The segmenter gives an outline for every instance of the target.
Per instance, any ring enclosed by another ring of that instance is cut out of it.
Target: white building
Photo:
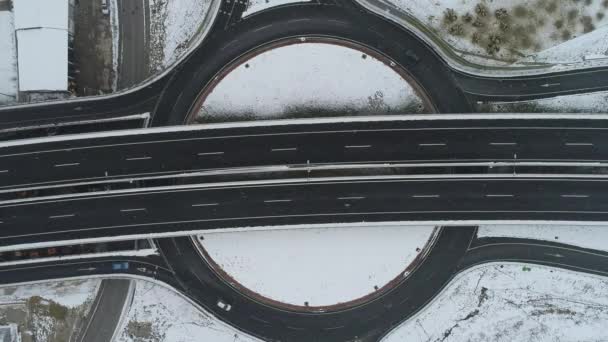
[[[20,101],[27,100],[32,94],[47,93],[67,93],[69,89],[69,81],[71,77],[70,59],[74,27],[72,17],[74,0],[13,0],[14,23],[17,50],[18,88]]]

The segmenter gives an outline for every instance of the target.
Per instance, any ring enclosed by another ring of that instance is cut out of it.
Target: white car
[[[220,299],[218,299],[217,304],[218,307],[225,311],[229,312],[231,310],[232,306],[230,304],[226,303]]]
[[[102,14],[107,15],[109,14],[108,0],[101,0],[101,10]]]

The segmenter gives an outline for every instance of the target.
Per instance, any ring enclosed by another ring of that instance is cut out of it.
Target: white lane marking
[[[352,196],[350,197],[339,197],[336,199],[341,200],[361,200],[366,198],[362,196]]]
[[[146,208],[135,208],[131,209],[121,209],[120,212],[131,212],[146,211]]]
[[[53,166],[57,168],[61,167],[64,167],[77,166],[81,164],[79,163],[67,163],[63,164],[57,164]]]
[[[218,203],[203,203],[201,204],[193,204],[192,207],[201,207],[216,206],[220,204]]]
[[[275,148],[271,149],[271,152],[278,152],[293,151],[297,151],[297,148],[293,147],[295,148]]]
[[[152,159],[152,157],[146,156],[142,157],[137,157],[127,158],[124,160],[128,161],[131,161],[146,160]]]
[[[594,146],[594,144],[592,143],[565,143],[566,146],[570,146],[574,147],[581,146]]]
[[[510,194],[489,194],[485,196],[489,198],[497,198],[514,197],[514,195]]]
[[[292,202],[292,200],[290,199],[281,199],[279,200],[265,200],[264,203],[283,203]]]
[[[202,156],[215,155],[222,155],[225,153],[223,152],[200,152],[202,153],[197,153],[198,156]]]
[[[8,170],[0,170],[0,174],[3,173],[7,173],[10,171]]]
[[[49,219],[55,219],[66,218],[73,217],[76,215],[74,214],[66,214],[64,215],[59,215],[49,216]]]
[[[371,145],[345,145],[344,147],[347,149],[361,149],[370,148],[373,146]]]
[[[495,146],[514,146],[518,144],[514,142],[513,142],[492,142],[488,145]]]
[[[438,198],[441,196],[439,195],[413,195],[410,197],[415,198]]]
[[[573,194],[565,194],[560,196],[563,198],[586,198],[590,197],[589,195]]]
[[[421,147],[443,147],[448,145],[444,143],[420,143],[422,144],[417,144]]]

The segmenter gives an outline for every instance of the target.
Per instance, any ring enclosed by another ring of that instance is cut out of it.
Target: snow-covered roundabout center
[[[421,262],[433,246],[439,230],[432,226],[372,225],[358,226],[328,226],[297,229],[252,230],[231,232],[210,232],[197,237],[201,253],[225,282],[258,301],[279,307],[316,312],[350,307],[373,300],[405,281]]]

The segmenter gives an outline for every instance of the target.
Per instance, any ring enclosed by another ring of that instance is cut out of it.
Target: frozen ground
[[[533,265],[504,263],[494,263],[466,271],[455,279],[426,307],[417,315],[400,326],[382,340],[385,342],[426,341],[467,341],[474,342],[497,341],[513,342],[542,341],[608,341],[608,332],[605,328],[608,322],[608,278],[595,276],[552,268]]]
[[[272,300],[294,305],[327,306],[350,301],[363,297],[382,287],[397,277],[401,277],[408,266],[418,255],[433,235],[434,226],[368,226],[367,227],[315,228],[292,230],[250,231],[223,233],[209,233],[203,235],[204,240],[199,240],[212,259],[229,275],[246,288]]]
[[[0,11],[0,105],[11,103],[16,101],[17,87],[17,60],[15,48],[14,21],[12,12],[8,11]]]
[[[265,9],[273,7],[290,3],[307,2],[311,0],[249,0],[248,2],[247,9],[243,12],[243,16],[247,16]]]
[[[117,335],[116,342],[208,342],[236,342],[259,341],[232,328],[205,312],[198,311],[193,305],[174,292],[158,285],[144,281],[137,281],[132,304],[121,328],[121,333]]]
[[[19,326],[19,332],[24,341],[64,342],[70,339],[78,330],[91,305],[96,294],[100,280],[74,280],[70,281],[51,282],[14,286],[6,286],[0,287],[0,324],[13,323]]]
[[[465,59],[487,65],[506,65],[518,61],[527,61],[559,63],[581,61],[580,53],[556,54],[547,49],[560,50],[584,50],[584,54],[595,55],[607,55],[605,44],[588,45],[590,41],[605,41],[608,37],[607,31],[603,28],[608,22],[608,3],[603,0],[521,0],[499,1],[471,0],[420,0],[416,1],[402,0],[389,0],[394,4],[429,27],[451,46],[460,51]],[[597,29],[602,27],[589,38],[576,39]]]
[[[573,226],[514,225],[491,225],[485,226],[479,226],[477,235],[479,238],[488,237],[508,237],[521,238],[550,241],[597,250],[608,251],[608,225],[604,226]]]
[[[152,71],[160,71],[172,64],[188,49],[190,43],[205,20],[208,11],[211,5],[212,0],[150,0],[151,24],[150,22],[151,49],[150,53],[151,67]]]
[[[381,61],[353,49],[324,43],[303,43],[283,47],[262,53],[239,66],[225,77],[206,99],[199,113],[199,121],[203,122],[251,119],[272,119],[293,117],[338,116],[363,114],[418,113],[425,112],[422,102],[413,89],[402,77]]]

